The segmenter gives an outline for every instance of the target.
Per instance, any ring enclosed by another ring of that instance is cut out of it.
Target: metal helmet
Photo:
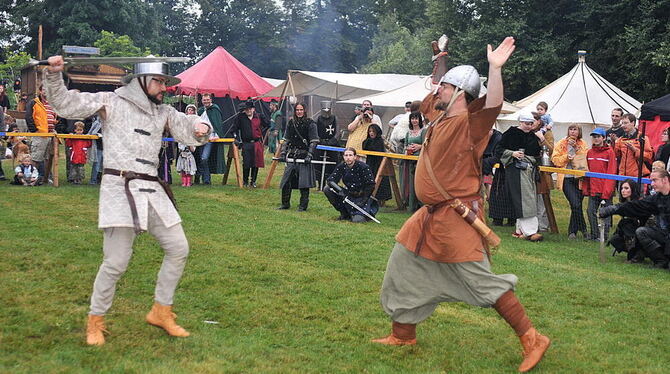
[[[481,86],[481,83],[479,75],[476,69],[470,65],[460,65],[449,70],[440,80],[439,84],[446,83],[451,84],[467,93],[474,98],[478,98]]]
[[[331,109],[331,102],[329,101],[321,101],[321,110],[324,111],[330,111]]]
[[[168,63],[164,62],[145,62],[141,63],[136,63],[134,66],[133,73],[125,76],[121,80],[123,84],[128,84],[133,79],[142,76],[159,76],[166,79],[166,86],[172,86],[181,82],[181,79],[169,74],[169,70]]]

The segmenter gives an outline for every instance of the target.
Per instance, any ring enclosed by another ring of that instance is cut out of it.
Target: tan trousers
[[[115,292],[117,282],[126,270],[133,251],[132,246],[136,235],[133,228],[104,228],[104,235],[103,248],[104,258],[95,280],[91,300],[90,315],[104,315],[111,307]],[[177,224],[170,227],[165,227],[160,218],[153,209],[149,206],[148,232],[157,239],[165,254],[162,265],[159,272],[155,290],[155,301],[163,305],[172,305],[175,291],[183,272],[189,252],[188,243],[181,224]]]

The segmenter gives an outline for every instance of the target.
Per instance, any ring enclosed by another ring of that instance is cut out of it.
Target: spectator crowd
[[[604,226],[604,238],[616,253],[626,253],[628,263],[639,263],[649,259],[656,267],[667,268],[670,257],[670,239],[668,228],[670,221],[670,184],[668,173],[670,150],[668,130],[664,130],[659,148],[654,150],[648,138],[642,136],[638,129],[636,116],[619,108],[612,109],[610,128],[596,128],[589,132],[591,147],[587,143],[579,125],[570,125],[565,134],[554,134],[554,125],[547,103],[539,102],[534,112],[519,115],[519,124],[504,131],[491,130],[482,165],[482,181],[489,207],[488,214],[492,224],[515,226],[513,237],[535,242],[543,240],[542,232],[550,230],[545,201],[553,186],[562,191],[570,208],[567,236],[571,240],[601,241],[600,224]],[[368,220],[362,211],[372,216],[392,197],[391,181],[382,168],[382,156],[362,156],[361,151],[388,152],[419,156],[429,124],[419,110],[420,101],[405,103],[405,111],[388,122],[385,133],[382,121],[369,99],[354,108],[354,115],[344,129],[339,129],[329,101],[323,101],[315,120],[310,117],[306,105],[298,102],[290,116],[275,99],[270,102],[267,109],[262,103],[251,100],[242,101],[233,117],[226,118],[210,92],[200,95],[200,106],[186,105],[184,112],[198,115],[213,128],[210,140],[227,137],[236,139],[233,145],[215,142],[196,147],[165,141],[159,159],[158,176],[170,184],[173,163],[184,187],[212,184],[212,175],[225,173],[229,147],[238,147],[242,156],[244,187],[257,188],[259,167],[263,169],[265,148],[288,166],[282,182],[281,210],[290,208],[290,189],[300,189],[300,211],[307,210],[309,188],[318,185],[343,220],[362,222]],[[67,181],[75,185],[82,184],[86,178],[84,165],[90,164],[89,185],[100,184],[103,159],[103,125],[97,116],[85,119],[58,119],[40,87],[34,97],[21,96],[16,109],[24,109],[28,133],[68,133],[76,135],[98,135],[98,139],[70,138],[64,140]],[[10,183],[26,186],[49,185],[55,138],[6,136],[1,143],[2,156],[13,160],[14,177]],[[401,202],[413,212],[422,206],[414,191],[414,178],[417,162],[413,160],[396,160]],[[4,84],[0,86],[0,130],[10,133],[19,131],[16,122],[7,112],[10,106]],[[622,180],[582,177],[577,171],[588,171],[630,177]],[[550,174],[539,171],[539,166],[553,166],[575,171],[557,174],[555,182]],[[345,145],[345,153],[316,149],[316,144],[331,146]],[[638,174],[652,179],[652,186],[640,186],[636,181]],[[308,168],[296,164],[297,159],[312,166]],[[7,178],[0,164],[0,181]],[[612,215],[622,216],[613,226]]]

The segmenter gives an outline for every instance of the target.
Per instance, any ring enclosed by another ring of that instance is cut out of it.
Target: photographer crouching
[[[637,240],[640,244],[644,256],[650,258],[656,268],[662,268],[667,269],[670,261],[670,234],[669,230],[670,216],[670,175],[666,169],[660,169],[652,172],[650,176],[652,186],[657,193],[647,196],[641,200],[636,200],[609,206],[600,209],[599,216],[605,218],[616,214],[627,217],[647,218],[650,214],[655,215],[658,227],[641,226],[636,229],[635,234]]]
[[[352,147],[347,147],[343,155],[344,161],[338,165],[328,178],[323,190],[326,196],[335,209],[340,212],[339,220],[351,220],[351,222],[360,223],[364,222],[368,219],[364,213],[352,206],[355,205],[372,217],[378,212],[378,202],[371,196],[375,186],[375,182],[371,170],[367,164],[357,160],[356,150]],[[341,179],[345,186],[343,189],[338,184]]]

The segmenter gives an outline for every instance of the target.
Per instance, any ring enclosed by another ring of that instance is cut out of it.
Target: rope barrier
[[[619,181],[623,181],[627,179],[634,179],[637,177],[612,174],[601,173],[579,170],[561,168],[544,166],[539,166],[540,171],[552,173],[567,174],[573,175],[579,177],[586,177],[610,180]],[[361,151],[356,153],[368,155],[379,156],[398,159],[418,160],[418,156],[412,156],[385,152],[365,151]],[[346,148],[338,147],[317,145],[317,149],[331,151],[343,152]],[[651,180],[648,178],[642,178],[642,184],[651,184]],[[495,164],[493,168],[499,168],[501,164]]]
[[[95,135],[88,135],[68,134],[46,133],[36,133],[14,132],[0,132],[0,136],[4,136],[13,137],[17,136],[30,137],[53,137],[65,139],[69,138],[72,139],[98,139],[102,137]],[[221,138],[209,140],[209,142],[214,143],[232,143],[236,140],[233,138]],[[171,142],[175,142],[174,138],[162,138],[162,141]]]
[[[397,159],[414,160],[418,160],[418,156],[405,155],[401,154],[384,152],[370,151],[363,150],[355,152],[358,154],[365,155],[379,156]],[[347,148],[319,145],[316,148],[316,149],[328,151],[332,151],[343,152]]]

